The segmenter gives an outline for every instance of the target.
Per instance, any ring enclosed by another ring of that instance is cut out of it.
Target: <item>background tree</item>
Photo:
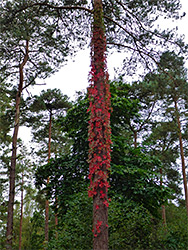
[[[68,52],[68,42],[63,44],[57,36],[63,36],[62,31],[57,32],[53,37],[53,33],[57,30],[52,23],[47,23],[43,22],[43,17],[40,16],[37,8],[31,12],[27,8],[24,12],[20,12],[16,19],[9,16],[10,12],[17,9],[19,5],[19,1],[10,1],[1,3],[1,8],[2,14],[0,22],[1,24],[1,42],[2,44],[0,52],[1,58],[1,65],[3,65],[0,70],[8,78],[17,79],[19,82],[17,89],[15,108],[15,116],[14,129],[12,141],[12,153],[10,171],[9,200],[8,207],[7,230],[7,246],[11,244],[13,225],[13,208],[15,192],[15,179],[16,157],[17,142],[18,134],[20,111],[20,102],[23,89],[30,85],[35,83],[36,78],[45,78],[57,70],[59,66],[63,61]],[[64,32],[64,39],[68,35]],[[47,41],[50,36],[50,42]]]
[[[181,188],[180,187],[181,181],[179,169],[179,165],[177,161],[179,157],[178,151],[177,138],[176,124],[172,121],[162,121],[160,122],[155,122],[152,127],[152,131],[150,135],[145,137],[143,143],[145,150],[147,150],[150,155],[154,155],[158,157],[161,161],[162,165],[160,170],[161,180],[160,179],[161,185],[166,185],[173,190],[174,193],[171,199],[175,199],[178,204],[181,200],[182,196]],[[165,207],[166,206],[162,205],[162,217],[165,226],[166,224]]]
[[[167,51],[161,56],[160,63],[161,67],[158,68],[158,72],[145,77],[152,81],[155,80],[160,98],[165,100],[163,104],[166,110],[165,110],[167,117],[171,117],[171,121],[175,121],[176,127],[176,131],[179,142],[180,155],[181,159],[182,171],[183,178],[186,206],[188,209],[187,200],[188,200],[187,195],[187,181],[185,167],[185,160],[182,135],[183,131],[181,119],[182,120],[183,118],[185,123],[186,119],[185,112],[186,108],[186,104],[187,100],[185,93],[187,88],[187,74],[186,70],[184,66],[184,58],[177,55],[173,52]]]
[[[132,99],[139,100],[139,108],[137,116],[133,117],[131,117],[128,121],[129,127],[132,132],[133,136],[134,145],[135,149],[138,145],[138,141],[141,140],[145,133],[149,134],[148,133],[157,114],[157,110],[159,105],[159,102],[158,97],[155,91],[156,86],[150,82],[149,83],[143,80],[144,81],[140,80],[142,81],[133,82],[129,90],[129,95]]]
[[[67,95],[63,95],[60,89],[49,89],[41,91],[40,95],[36,95],[32,97],[28,97],[26,100],[26,111],[27,115],[25,118],[24,122],[27,126],[32,128],[33,142],[39,144],[35,154],[38,150],[38,156],[40,153],[40,159],[42,163],[44,160],[48,160],[49,156],[49,150],[51,151],[50,154],[54,157],[58,155],[63,151],[63,147],[59,143],[60,140],[64,141],[66,139],[63,139],[64,135],[59,131],[60,127],[56,121],[59,116],[65,116],[67,111],[72,106],[70,101]],[[49,143],[49,138],[51,138],[50,141],[50,146]],[[49,133],[51,129],[51,134]]]
[[[2,234],[3,236],[5,229],[6,220],[7,212],[6,210],[7,206],[7,192],[6,192],[8,188],[8,171],[10,163],[10,149],[11,137],[9,134],[11,127],[13,108],[12,103],[13,105],[13,101],[12,94],[13,96],[15,92],[16,91],[12,90],[11,85],[6,84],[5,82],[1,81],[0,90],[0,143],[1,147],[0,154],[1,176],[0,179],[0,209],[1,219],[0,226]]]
[[[64,113],[67,109],[71,107],[71,103],[69,101],[67,96],[62,94],[60,90],[56,89],[51,90],[51,89],[46,90],[48,91],[42,91],[40,95],[41,96],[34,96],[32,100],[30,100],[31,104],[30,105],[30,109],[31,111],[36,113],[35,117],[33,117],[33,112],[31,115],[30,121],[28,122],[32,123],[32,128],[34,129],[34,139],[44,143],[47,136],[48,140],[46,148],[48,152],[47,157],[49,163],[51,156],[51,139],[52,139],[57,136],[56,135],[56,131],[52,129],[52,121],[56,115],[57,116],[58,111]],[[45,217],[45,241],[48,242],[48,234],[49,230],[48,226],[49,214],[49,202],[50,201],[46,200]],[[46,115],[48,120],[47,123],[48,127],[48,131],[46,134],[46,125],[44,128],[44,122],[46,119]],[[55,145],[55,153],[57,153],[57,145]],[[47,179],[47,186],[49,182],[49,176]],[[33,123],[34,119],[35,123]]]
[[[19,150],[17,167],[16,172],[16,191],[17,195],[19,192],[20,196],[20,201],[18,202],[17,200],[17,202],[20,206],[20,212],[18,212],[20,216],[19,221],[19,233],[18,240],[19,238],[18,247],[20,250],[22,247],[22,237],[23,225],[24,213],[25,197],[25,193],[28,192],[32,192],[33,171],[33,165],[31,161],[28,158],[29,153],[27,151],[26,147],[22,146]],[[14,234],[17,234],[15,229]]]

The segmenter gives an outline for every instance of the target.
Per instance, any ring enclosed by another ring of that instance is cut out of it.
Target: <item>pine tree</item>
[[[157,88],[160,98],[164,100],[163,106],[166,110],[166,115],[175,121],[176,125],[176,134],[179,141],[180,156],[181,160],[183,180],[187,214],[188,216],[188,198],[187,181],[185,167],[185,160],[182,133],[183,135],[183,130],[181,122],[182,117],[186,118],[185,114],[187,98],[186,96],[187,88],[187,74],[186,70],[184,66],[184,58],[170,51],[166,51],[168,52],[164,52],[160,59],[158,71],[146,77],[157,84]]]
[[[63,114],[65,112],[71,107],[71,103],[69,101],[67,96],[62,94],[60,90],[56,89],[50,89],[41,92],[40,96],[35,96],[32,98],[28,98],[27,103],[28,101],[29,108],[31,112],[30,117],[26,119],[33,128],[34,136],[34,140],[39,142],[43,142],[45,144],[42,145],[43,151],[47,151],[47,159],[49,163],[50,161],[52,148],[51,150],[51,140],[55,138],[58,132],[52,124],[53,119],[59,114]],[[45,242],[48,242],[49,238],[49,202],[50,201],[46,200],[45,211]],[[54,141],[53,143],[56,144],[53,149],[54,149],[53,153],[57,154],[56,153],[59,141],[57,145]],[[48,186],[49,182],[49,178],[48,176],[46,184]],[[43,125],[48,125],[48,131],[46,131],[46,126]],[[48,138],[46,143],[47,145],[45,145],[46,138]],[[44,147],[46,146],[46,150]],[[57,223],[57,217],[56,220]],[[47,123],[46,121],[47,118]]]
[[[38,15],[38,10],[31,12],[28,10],[19,13],[16,19],[11,19],[9,12],[13,13],[13,11],[17,9],[19,5],[19,1],[9,1],[1,4],[1,10],[3,14],[0,20],[1,41],[2,45],[0,51],[1,66],[0,70],[5,77],[5,79],[17,79],[19,83],[17,89],[15,105],[15,115],[14,128],[12,140],[12,153],[10,171],[9,199],[8,206],[7,229],[7,248],[10,248],[12,243],[13,219],[13,211],[15,192],[15,175],[17,152],[17,144],[20,115],[20,105],[23,89],[36,83],[36,77],[45,78],[55,71],[58,71],[59,64],[63,62],[68,50],[67,48],[67,44],[62,45],[59,41],[58,36],[52,37],[49,43],[48,38],[53,34],[54,28],[52,24],[43,24],[43,22]]]

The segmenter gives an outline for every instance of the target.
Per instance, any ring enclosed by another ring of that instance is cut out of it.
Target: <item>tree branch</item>
[[[89,9],[85,7],[79,6],[57,6],[49,4],[44,2],[45,3],[36,3],[24,6],[18,10],[14,11],[14,15],[15,15],[20,12],[29,8],[31,8],[37,6],[43,6],[56,10],[82,10],[86,11],[90,13],[93,13],[93,10]]]
[[[20,68],[22,68],[22,70],[24,66],[28,60],[29,56],[29,42],[30,41],[26,40],[25,54],[24,58],[21,64],[20,63]]]

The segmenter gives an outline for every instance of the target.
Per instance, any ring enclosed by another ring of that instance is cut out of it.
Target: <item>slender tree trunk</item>
[[[46,200],[45,211],[45,241],[48,242],[49,238],[49,202],[50,201]],[[51,153],[51,135],[52,119],[52,112],[50,109],[49,125],[49,134],[48,149],[48,162],[50,161]],[[49,183],[49,176],[47,179],[47,186]]]
[[[45,241],[48,242],[49,238],[49,202],[50,201],[46,200],[45,205]],[[49,125],[49,134],[48,149],[48,162],[50,161],[51,153],[51,136],[52,120],[52,110],[50,110]],[[49,176],[47,179],[47,186],[49,183]]]
[[[12,146],[12,150],[11,163],[9,175],[9,191],[8,212],[7,220],[6,239],[6,248],[11,250],[12,246],[13,228],[13,211],[15,192],[15,173],[16,165],[17,147],[17,143],[19,124],[19,120],[20,112],[19,108],[23,86],[23,71],[24,67],[28,60],[29,52],[29,43],[30,42],[26,41],[25,55],[23,60],[19,67],[19,81],[18,90],[16,96],[16,106],[15,119],[13,135]]]
[[[21,186],[22,184],[21,189],[21,209],[20,218],[20,222],[19,237],[19,250],[21,250],[22,236],[22,232],[23,218],[23,191],[24,179],[24,175],[22,172],[22,182]]]
[[[133,131],[134,135],[134,148],[137,148],[137,131],[135,130]]]
[[[161,206],[162,210],[162,217],[163,225],[166,227],[167,226],[166,221],[166,212],[165,205],[163,205]],[[162,168],[160,168],[160,186],[162,187],[163,182],[162,175]]]
[[[55,221],[56,235],[56,239],[58,239],[58,198],[56,195],[55,201],[56,199],[55,213]],[[55,152],[53,153],[57,154],[57,151],[55,146]]]
[[[110,136],[110,115],[109,111],[110,107],[110,97],[108,79],[108,75],[106,65],[106,44],[105,31],[103,21],[103,9],[101,0],[94,0],[94,10],[93,35],[91,45],[91,80],[92,84],[88,90],[89,94],[90,104],[89,138],[89,166],[90,172],[89,177],[90,181],[89,196],[94,198],[93,199],[93,250],[108,250],[108,199],[107,195],[109,186],[107,181],[108,175],[108,171],[110,167],[110,147],[111,143]]]
[[[183,147],[182,136],[181,129],[181,125],[179,116],[179,112],[178,108],[177,101],[178,100],[174,99],[175,109],[177,120],[178,127],[179,139],[180,151],[182,167],[183,182],[184,186],[185,198],[186,204],[187,218],[188,216],[188,197],[187,182],[186,171],[185,164],[185,160]]]
[[[58,199],[56,196],[56,206],[55,217],[55,221],[56,235],[56,239],[58,239],[58,230],[57,232],[58,228]]]
[[[48,242],[49,238],[49,202],[47,199],[45,202],[45,242]],[[49,183],[49,176],[47,179],[47,186]]]
[[[165,205],[162,205],[162,215],[163,225],[166,227],[167,226],[166,221],[166,212]]]

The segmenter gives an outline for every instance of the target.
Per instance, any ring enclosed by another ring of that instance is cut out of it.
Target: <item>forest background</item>
[[[133,73],[128,77],[122,62],[116,74],[110,77],[111,104],[113,111],[111,115],[112,143],[110,183],[109,195],[111,202],[103,201],[104,205],[109,208],[109,224],[105,224],[109,231],[109,249],[188,249],[188,232],[187,228],[188,206],[186,194],[186,168],[185,162],[187,155],[187,100],[186,45],[176,42],[183,50],[176,54],[171,48],[161,53],[157,66],[145,72],[137,71]],[[18,146],[15,182],[16,194],[14,203],[13,230],[9,235],[7,231],[8,178],[10,165],[11,139],[14,108],[15,90],[9,82],[1,81],[1,187],[1,204],[0,208],[1,216],[1,249],[92,249],[92,238],[94,238],[94,249],[102,249],[95,246],[101,232],[101,221],[97,221],[96,227],[92,229],[92,202],[87,193],[88,184],[88,133],[87,129],[89,117],[87,110],[89,105],[88,96],[81,92],[77,93],[73,102],[68,98],[74,94],[69,92],[68,96],[63,86],[72,91],[71,82],[76,83],[75,91],[88,87],[88,76],[90,61],[89,50],[77,53],[81,55],[75,68],[71,65],[70,72],[64,67],[43,85],[44,81],[36,81],[32,87],[28,87],[24,94],[20,104],[20,134],[23,134],[23,140],[17,140]],[[182,1],[183,7],[180,12],[183,17],[181,21],[167,22],[167,28],[173,24],[182,28],[186,15],[185,2]],[[112,61],[110,68],[114,67],[114,62],[126,58],[125,54],[118,53],[109,56],[108,62]],[[29,132],[23,130],[26,125],[32,133],[32,141],[25,147],[24,142]],[[40,69],[34,64],[40,75],[42,69],[49,70],[44,62],[39,62]],[[1,67],[2,80],[10,68],[5,68]],[[81,69],[85,69],[85,81],[80,76]],[[3,63],[5,52],[1,46],[1,58]],[[99,185],[107,187],[108,183],[104,181]],[[184,183],[185,191],[182,195],[182,187]],[[61,80],[57,80],[56,75],[60,75]],[[75,74],[76,78],[71,80],[71,76]],[[105,195],[101,189],[102,200]],[[166,42],[170,39],[166,35]],[[26,42],[26,56],[28,51]],[[56,82],[58,89],[54,89]],[[96,204],[95,209],[100,209]],[[137,80],[138,74],[142,74]],[[98,162],[102,161],[99,156]]]

